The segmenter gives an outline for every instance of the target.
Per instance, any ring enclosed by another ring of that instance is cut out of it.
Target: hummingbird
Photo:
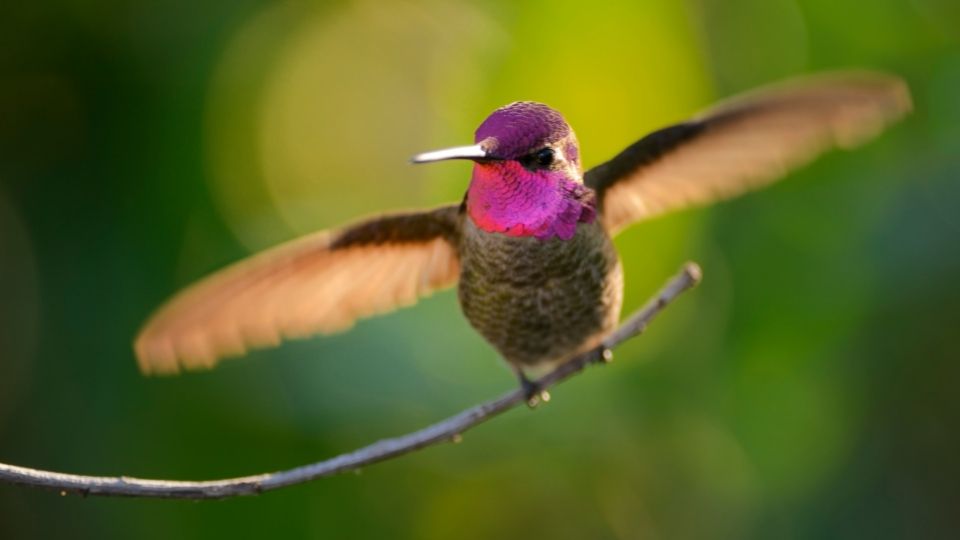
[[[493,111],[475,131],[474,144],[417,154],[412,163],[472,160],[472,175],[462,202],[425,210],[386,214],[308,235],[231,265],[181,292],[150,317],[135,340],[134,349],[143,373],[170,374],[185,369],[211,368],[222,358],[243,355],[248,349],[279,345],[281,340],[344,331],[358,319],[405,306],[434,291],[458,284],[458,301],[467,320],[511,367],[529,399],[539,393],[530,376],[598,345],[620,320],[624,272],[611,238],[626,227],[670,211],[726,199],[773,182],[831,148],[852,148],[870,139],[912,109],[908,86],[897,76],[871,71],[841,71],[785,81],[723,101],[690,119],[647,134],[609,160],[584,172],[577,136],[560,112],[540,103],[520,100]]]

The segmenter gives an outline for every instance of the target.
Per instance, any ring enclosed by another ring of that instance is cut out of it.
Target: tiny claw
[[[549,393],[545,390],[539,392],[532,395],[527,398],[526,403],[529,408],[533,409],[537,408],[540,404],[544,403],[549,402],[551,397]]]
[[[550,399],[550,395],[546,390],[542,388],[538,382],[532,381],[519,369],[515,368],[515,372],[520,383],[521,387],[526,403],[529,408],[535,408],[542,403],[547,403]]]
[[[549,402],[551,398],[551,396],[549,392],[545,390],[539,390],[527,396],[526,401],[527,406],[532,409],[536,408],[541,404]]]
[[[601,359],[604,364],[608,364],[612,362],[614,358],[614,355],[612,350],[608,348],[603,348],[601,355]]]
[[[547,403],[550,399],[550,394],[546,390],[541,389],[540,385],[532,381],[523,376],[520,380],[523,393],[525,397],[526,403],[529,408],[535,408],[542,403]]]

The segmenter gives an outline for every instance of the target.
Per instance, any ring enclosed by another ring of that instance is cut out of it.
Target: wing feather
[[[830,148],[852,148],[876,136],[884,127],[905,115],[912,108],[909,92],[902,79],[881,73],[849,71],[828,74],[780,83],[721,103],[689,121],[654,132],[626,149],[611,160],[585,173],[585,183],[597,191],[603,222],[612,234],[634,222],[680,208],[732,197],[775,181],[797,166],[803,165]]]
[[[174,373],[183,368],[212,368],[220,358],[243,355],[248,349],[277,345],[284,339],[336,332],[350,327],[355,320],[414,303],[420,297],[455,283],[459,275],[458,243],[460,214],[457,206],[446,206],[431,211],[374,218],[336,231],[322,231],[282,245],[228,267],[179,293],[148,320],[133,345],[143,373]]]

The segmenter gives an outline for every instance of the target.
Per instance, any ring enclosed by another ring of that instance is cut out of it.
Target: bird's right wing
[[[459,277],[458,241],[460,224],[458,206],[451,205],[424,212],[392,215],[371,219],[335,231],[322,231],[282,245],[238,263],[212,275],[178,294],[149,319],[133,345],[143,373],[174,373],[183,368],[211,368],[221,357],[242,355],[247,349],[278,344],[284,338],[303,337],[318,333],[330,333],[348,328],[356,319],[414,303],[420,297],[436,289],[453,285]]]
[[[901,79],[885,74],[870,72],[837,72],[782,83],[742,95],[721,103],[689,121],[656,131],[636,142],[609,161],[585,172],[584,183],[596,191],[601,217],[609,232],[614,233],[634,222],[676,209],[729,198],[779,179],[791,169],[806,163],[822,152],[833,147],[851,148],[875,136],[888,124],[899,119],[911,109],[909,90]]]

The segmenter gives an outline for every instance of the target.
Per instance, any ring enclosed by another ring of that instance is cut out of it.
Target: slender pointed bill
[[[472,160],[485,159],[495,159],[479,144],[474,145],[454,147],[417,154],[411,158],[411,162],[416,164],[455,159],[468,159]]]

